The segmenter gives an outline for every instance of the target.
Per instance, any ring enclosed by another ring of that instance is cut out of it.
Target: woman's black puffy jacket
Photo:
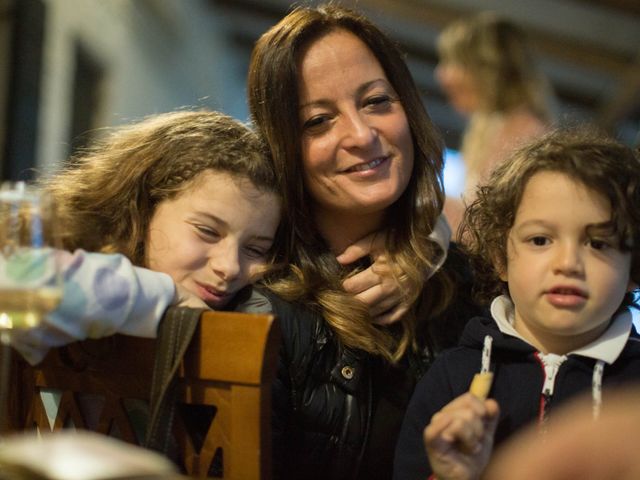
[[[458,287],[455,300],[445,314],[435,318],[424,317],[419,334],[421,351],[407,355],[401,365],[394,366],[365,352],[343,347],[320,314],[303,305],[286,302],[267,291],[254,289],[250,300],[237,308],[247,311],[273,311],[279,320],[282,332],[282,342],[277,375],[272,389],[273,425],[274,479],[313,479],[334,480],[366,478],[370,480],[391,478],[393,453],[403,414],[417,380],[431,363],[434,354],[456,343],[466,321],[479,312],[469,299],[469,275],[465,258],[453,247],[443,268],[453,276]],[[438,295],[429,289],[430,281],[425,288],[425,295]]]

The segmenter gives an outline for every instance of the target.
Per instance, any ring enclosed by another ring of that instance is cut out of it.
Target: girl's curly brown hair
[[[603,195],[610,201],[614,233],[620,238],[619,250],[631,253],[631,281],[640,284],[640,153],[589,127],[584,127],[557,129],[514,152],[511,157],[496,168],[486,183],[478,188],[476,200],[467,208],[461,227],[462,241],[470,257],[475,273],[475,295],[480,302],[487,304],[497,295],[508,294],[507,284],[500,279],[499,273],[507,267],[507,239],[528,180],[538,172],[550,171],[564,174]],[[624,305],[634,304],[633,294],[625,296]]]

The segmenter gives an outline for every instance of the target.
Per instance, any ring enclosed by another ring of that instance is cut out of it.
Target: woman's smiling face
[[[317,39],[302,54],[298,67],[300,78],[299,94],[300,118],[303,132],[302,145],[305,184],[313,201],[316,215],[337,215],[344,216],[382,213],[400,197],[406,188],[413,170],[414,154],[411,130],[402,104],[374,54],[356,35],[344,30],[335,30]]]

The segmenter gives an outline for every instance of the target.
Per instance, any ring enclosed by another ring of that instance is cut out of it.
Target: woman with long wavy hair
[[[283,332],[283,343],[277,380],[274,386],[274,438],[276,478],[390,478],[394,444],[407,401],[417,380],[440,350],[456,341],[464,320],[473,308],[461,283],[466,262],[454,246],[448,247],[447,229],[440,218],[444,196],[441,178],[443,164],[441,140],[430,120],[401,53],[393,41],[362,15],[339,6],[296,8],[261,37],[253,50],[248,79],[249,104],[256,128],[270,146],[284,200],[283,231],[289,233],[281,248],[281,266],[266,277],[263,304],[279,316]],[[344,267],[336,259],[347,246],[375,235],[381,240],[384,262],[376,260],[372,269],[385,270],[397,278],[409,308],[399,321],[381,326],[373,322],[368,308],[343,287],[352,274],[370,266],[369,258]]]

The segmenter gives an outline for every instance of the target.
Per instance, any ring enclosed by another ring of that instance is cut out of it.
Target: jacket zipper
[[[561,365],[568,358],[563,355],[561,356],[553,354],[542,354],[536,351],[535,356],[543,370],[544,378],[544,382],[542,388],[539,406],[538,419],[538,424],[542,431],[546,430],[546,424],[554,391],[555,381]]]

